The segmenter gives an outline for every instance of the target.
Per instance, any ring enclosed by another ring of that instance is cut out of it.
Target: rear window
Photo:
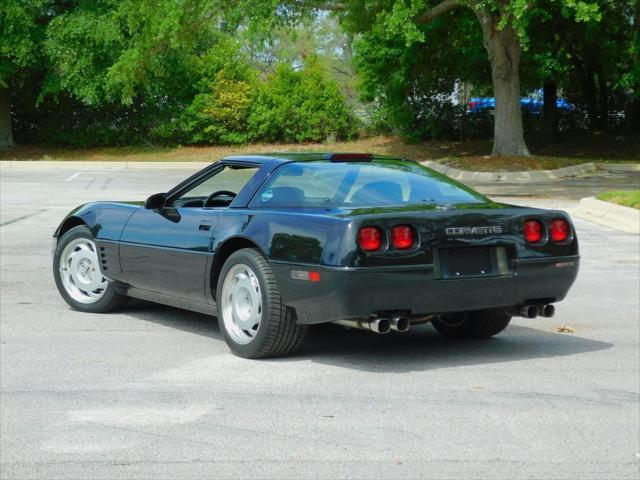
[[[340,163],[318,162],[292,163],[286,164],[277,169],[262,186],[254,199],[252,207],[352,208],[432,204],[479,203],[486,201],[481,195],[466,187],[443,178],[426,168],[416,163],[396,160],[379,160],[374,164],[366,162],[360,163],[350,162]]]

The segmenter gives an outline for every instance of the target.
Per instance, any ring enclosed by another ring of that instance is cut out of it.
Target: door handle
[[[201,223],[199,226],[199,230],[202,231],[209,231],[211,227],[211,223]]]

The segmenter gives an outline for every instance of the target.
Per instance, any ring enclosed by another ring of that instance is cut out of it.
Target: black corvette
[[[430,321],[441,334],[459,338],[487,338],[504,330],[513,316],[553,316],[555,302],[562,300],[575,280],[579,266],[578,242],[567,213],[495,203],[469,188],[412,161],[361,154],[278,154],[228,157],[205,168],[166,193],[151,195],[146,202],[100,202],[83,205],[70,213],[56,230],[53,268],[56,284],[64,300],[78,311],[105,312],[121,307],[131,296],[218,316],[223,335],[233,353],[250,359],[290,354],[301,344],[310,324],[330,322],[380,333],[408,331],[410,326]]]

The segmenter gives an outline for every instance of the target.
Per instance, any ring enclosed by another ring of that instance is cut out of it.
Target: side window
[[[281,167],[265,184],[255,197],[254,207],[320,207],[333,203],[345,175],[345,171],[331,167],[331,165],[315,164],[310,166],[293,163]]]
[[[216,207],[221,207],[228,206],[234,198],[259,169],[257,168],[237,168],[225,167],[224,169],[204,180],[184,193],[172,203],[174,207],[201,207],[205,206]],[[211,199],[211,195],[217,192],[221,192],[219,196]]]

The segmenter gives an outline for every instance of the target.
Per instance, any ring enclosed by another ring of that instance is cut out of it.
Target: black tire
[[[94,238],[89,228],[83,225],[72,228],[59,238],[53,256],[53,272],[56,286],[60,294],[67,304],[73,308],[80,311],[94,313],[104,313],[112,311],[122,307],[129,301],[128,297],[119,292],[115,284],[108,282],[107,286],[102,297],[93,303],[83,303],[74,299],[67,291],[64,286],[61,276],[60,269],[60,258],[65,248],[71,241],[79,239],[87,239],[94,243]]]
[[[219,276],[216,294],[216,300],[218,307],[218,322],[222,333],[227,344],[233,353],[241,357],[251,359],[270,358],[289,355],[295,351],[302,344],[309,327],[305,325],[298,325],[292,311],[282,304],[280,293],[274,274],[266,258],[256,249],[246,248],[237,251],[230,255],[223,266]],[[249,343],[243,344],[236,341],[227,329],[222,312],[222,299],[223,285],[228,272],[233,267],[239,264],[244,264],[252,269],[260,285],[260,290],[262,301],[262,315],[259,326],[254,337]]]
[[[465,312],[443,315],[432,321],[433,325],[440,334],[447,337],[461,339],[481,339],[491,337],[501,332],[507,327],[511,320],[511,316],[500,310],[484,310],[482,311]]]

